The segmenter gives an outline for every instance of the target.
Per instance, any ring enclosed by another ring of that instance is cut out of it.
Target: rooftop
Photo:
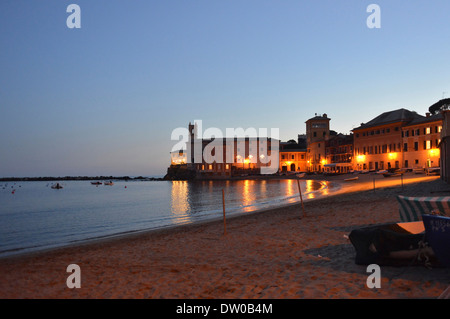
[[[413,120],[406,125],[404,126],[409,126],[423,124],[431,122],[440,121],[444,120],[443,119],[443,117],[442,113],[440,113],[426,117],[421,118],[417,118]]]
[[[359,127],[353,129],[353,131],[388,124],[400,122],[409,122],[414,120],[425,119],[425,117],[420,115],[415,112],[402,108],[400,109],[383,113],[370,121],[366,123],[362,123]]]
[[[306,122],[313,120],[330,120],[330,118],[328,118],[326,113],[325,113],[322,115],[316,113],[314,117],[307,120]]]

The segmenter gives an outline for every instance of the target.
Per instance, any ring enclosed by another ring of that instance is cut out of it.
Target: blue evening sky
[[[203,128],[216,127],[225,132],[225,128],[279,128],[281,140],[297,139],[297,134],[305,133],[305,121],[318,113],[328,113],[333,130],[345,133],[385,111],[406,108],[424,115],[429,106],[450,94],[450,24],[448,20],[450,1],[358,0],[126,0],[47,0],[43,1],[1,0],[0,8],[0,176],[135,175],[153,176],[164,175],[170,162],[169,153],[176,141],[171,141],[172,129],[186,127],[190,121],[203,120]],[[373,2],[381,7],[381,29],[368,29],[366,7]],[[66,7],[72,3],[81,6],[81,29],[68,29]]]

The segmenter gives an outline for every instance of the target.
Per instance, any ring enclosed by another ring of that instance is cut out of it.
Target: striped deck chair
[[[433,211],[437,211],[443,215],[450,216],[450,196],[442,197],[409,197],[398,195],[397,199],[399,203],[399,212],[402,223],[403,222],[419,221],[422,220],[422,214],[429,214],[433,212]]]

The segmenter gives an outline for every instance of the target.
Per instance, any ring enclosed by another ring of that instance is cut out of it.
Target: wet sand
[[[387,298],[438,298],[450,284],[450,270],[445,268],[427,268],[423,266],[395,267],[381,266],[381,288],[369,289],[366,285],[368,274],[366,267],[354,264],[355,250],[346,237],[351,230],[365,225],[399,221],[398,205],[395,196],[401,194],[415,196],[436,196],[450,187],[436,177],[414,176],[405,177],[403,189],[396,181],[369,175],[363,176],[357,181],[345,183],[337,195],[306,201],[304,205],[306,217],[300,218],[302,210],[299,204],[227,219],[225,236],[223,221],[217,221],[137,234],[38,253],[0,259],[0,298],[51,298],[138,299],[142,298],[225,299],[264,299],[331,298],[348,299]],[[78,264],[81,270],[81,288],[69,289],[65,283],[70,274],[65,271],[69,264]],[[373,191],[373,178],[377,178],[377,188]],[[336,181],[343,176],[329,178]]]

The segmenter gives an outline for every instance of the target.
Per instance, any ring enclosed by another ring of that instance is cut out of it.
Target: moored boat
[[[61,189],[64,187],[58,183],[55,184],[50,187],[53,189]]]
[[[102,185],[102,182],[96,181],[98,182],[91,182],[92,185]]]

